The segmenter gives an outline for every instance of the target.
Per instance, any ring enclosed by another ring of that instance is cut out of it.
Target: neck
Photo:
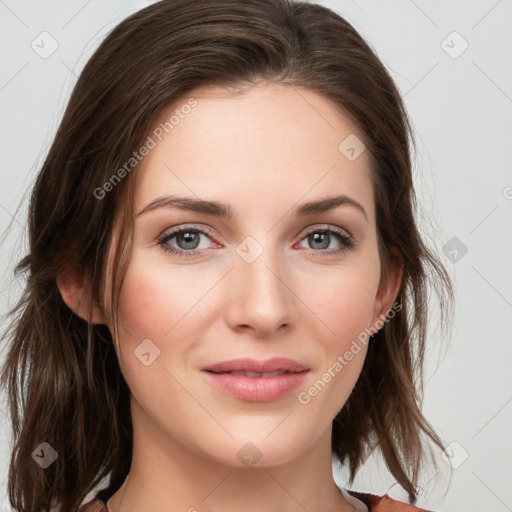
[[[340,492],[333,479],[331,456],[331,429],[324,432],[316,443],[296,457],[277,465],[267,466],[257,463],[253,466],[233,465],[214,459],[206,454],[192,450],[163,432],[144,415],[134,414],[135,408],[132,403],[133,433],[133,456],[129,475],[122,487],[114,494],[107,504],[109,512],[139,512],[143,510],[159,511],[178,510],[190,512],[222,512],[236,510],[247,512],[303,512],[307,510],[321,510],[327,512],[348,512],[354,510]]]

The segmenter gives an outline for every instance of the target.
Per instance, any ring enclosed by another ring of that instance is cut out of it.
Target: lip
[[[243,400],[259,402],[272,401],[285,396],[300,385],[310,370],[307,366],[291,359],[285,358],[274,358],[262,361],[248,358],[221,362],[206,367],[201,370],[211,384],[224,393]],[[229,371],[240,371],[258,373],[269,373],[277,371],[289,372],[281,375],[268,377],[252,377],[230,374]]]
[[[260,373],[268,373],[276,371],[301,372],[309,369],[307,366],[289,358],[276,357],[265,360],[259,360],[251,358],[247,358],[235,359],[221,362],[202,368],[203,371],[207,371],[219,373],[233,371],[240,371]]]

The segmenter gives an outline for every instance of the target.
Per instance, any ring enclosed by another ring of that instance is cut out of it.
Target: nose
[[[265,249],[255,261],[249,262],[236,255],[233,269],[229,274],[229,291],[227,292],[228,300],[225,311],[228,324],[234,330],[242,332],[249,331],[254,335],[261,338],[269,337],[279,330],[290,329],[296,320],[296,313],[295,298],[291,288],[289,273],[284,271],[284,265],[280,264],[277,257],[269,249]]]

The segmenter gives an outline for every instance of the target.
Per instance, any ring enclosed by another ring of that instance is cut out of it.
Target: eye
[[[199,255],[206,247],[199,247],[202,237],[210,238],[214,235],[210,231],[204,228],[190,227],[185,226],[178,229],[165,233],[158,239],[158,243],[162,248],[165,251],[179,257],[191,257]],[[177,248],[169,244],[174,238]]]
[[[354,247],[355,243],[352,237],[345,231],[338,228],[315,228],[317,229],[310,230],[302,240],[305,240],[314,252],[326,253],[321,256],[335,255],[348,250]],[[328,250],[333,242],[338,243],[339,247]]]
[[[208,248],[208,245],[201,247],[202,238],[211,240],[214,236],[213,232],[205,228],[194,227],[190,226],[184,226],[165,233],[158,238],[158,243],[164,251],[180,258],[199,257],[203,251]],[[332,228],[318,228],[308,231],[302,240],[306,240],[311,249],[315,254],[328,257],[339,254],[354,247],[355,243],[352,237],[345,231],[339,228]],[[338,243],[338,248],[329,248],[333,243]]]

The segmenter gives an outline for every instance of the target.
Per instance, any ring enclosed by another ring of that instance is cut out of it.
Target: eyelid
[[[158,234],[157,240],[161,240],[170,236],[175,235],[187,230],[194,231],[202,232],[212,238],[216,238],[216,235],[213,230],[212,230],[206,226],[199,224],[183,224],[175,227],[164,230],[159,236]]]
[[[300,241],[303,237],[303,234],[306,235],[312,231],[317,230],[319,231],[324,230],[330,230],[339,232],[352,239],[354,238],[351,232],[345,228],[338,226],[330,224],[322,223],[314,223],[304,228],[301,232],[301,236]]]

